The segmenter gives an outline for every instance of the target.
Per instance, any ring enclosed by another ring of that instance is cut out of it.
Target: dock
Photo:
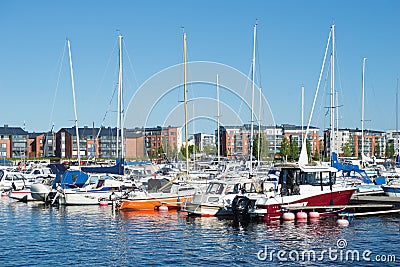
[[[282,205],[282,212],[293,212],[291,213],[317,211],[323,216],[334,216],[336,215],[342,217],[366,216],[400,213],[400,209],[396,209],[395,204],[368,203],[370,204],[359,204],[339,205],[317,206],[310,206],[288,205]]]
[[[308,210],[318,210],[322,209],[326,210],[353,209],[389,209],[394,207],[394,205],[390,204],[364,204],[354,205],[351,204],[347,205],[339,205],[319,206],[301,206],[281,205],[282,209],[293,211]]]
[[[360,195],[356,196],[353,196],[350,201],[351,204],[383,204],[381,203],[389,204],[389,203],[396,207],[400,207],[400,198],[398,197],[391,197],[384,195]]]

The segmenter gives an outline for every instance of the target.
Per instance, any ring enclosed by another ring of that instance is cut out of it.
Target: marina
[[[198,2],[185,3],[160,1],[141,2],[129,1],[110,3],[70,1],[66,3],[24,3],[23,7],[12,2],[4,3],[1,29],[5,38],[1,45],[0,86],[4,101],[0,132],[0,260],[3,266],[347,266],[397,266],[400,261],[400,137],[398,112],[399,82],[397,64],[400,60],[397,13],[400,4],[394,1],[353,3],[339,1],[333,5],[318,1],[300,3],[290,0],[279,3],[258,0],[252,3]]]

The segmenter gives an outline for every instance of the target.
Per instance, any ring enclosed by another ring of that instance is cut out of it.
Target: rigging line
[[[123,54],[127,57],[129,64],[129,65],[133,74],[134,79],[136,88],[140,87],[139,86],[139,85],[135,71],[133,67],[133,64],[128,52],[124,39],[122,40],[123,44],[123,48],[125,53]],[[124,78],[126,76],[125,74]]]
[[[323,90],[321,91],[325,92],[321,95],[323,96],[322,101],[320,101],[320,106],[319,110],[317,114],[318,114],[315,125],[318,125],[320,121],[322,114],[324,114],[324,126],[325,124],[325,120],[328,113],[329,115],[329,107],[326,112],[322,112],[322,109],[326,106],[330,106],[327,104],[325,105],[323,104],[330,100],[325,96],[329,95],[329,93],[327,93],[328,85],[328,78],[329,74],[330,66],[331,63],[329,61],[329,66],[327,67],[328,71],[327,71],[325,76]],[[323,129],[325,129],[324,127]]]
[[[110,54],[109,55],[105,70],[104,69],[103,74],[99,84],[96,91],[96,95],[101,95],[100,92],[103,84],[110,65],[116,50],[116,48],[118,45],[118,41],[117,39],[114,43],[114,46]]]
[[[247,92],[247,89],[250,88],[249,83],[252,70],[252,63],[250,63],[250,66],[246,81],[244,93],[243,95],[245,96]],[[239,108],[237,113],[240,114],[245,100],[244,101],[240,101]]]
[[[55,123],[52,123],[53,119],[53,115],[55,107],[56,98],[59,86],[61,74],[63,63],[65,56],[66,46],[67,48],[66,43],[65,43],[61,58],[60,57],[59,64],[59,69],[58,76],[56,84],[56,86],[53,99],[52,107],[50,115],[49,127],[50,126]]]
[[[339,60],[338,54],[337,51],[337,46],[335,41],[335,54],[337,65],[336,63],[336,68],[338,73],[339,85],[339,98],[342,104],[343,102],[344,104],[344,93],[345,91],[343,89],[341,75]],[[339,107],[340,106],[338,103],[335,105]],[[340,120],[340,118],[337,119]]]
[[[332,31],[330,31],[329,35],[328,40],[325,51],[323,62],[320,72],[319,78],[318,80],[317,87],[314,98],[310,115],[305,135],[306,138],[304,138],[302,146],[306,145],[305,144],[305,140],[307,140],[307,137],[310,125],[312,118],[316,100],[317,98],[319,89],[324,67],[325,65],[326,58],[328,51],[330,41],[332,33]]]
[[[259,47],[258,42],[258,38],[256,38],[256,53],[257,61],[256,59],[257,64],[257,68],[259,71],[255,74],[258,74],[255,76],[258,76],[258,83],[257,83],[260,89],[261,88],[262,88],[261,72],[260,70],[261,70],[260,57]]]
[[[118,87],[116,83],[116,79],[114,78],[113,82],[112,82],[114,85],[114,89],[107,108],[100,125],[98,132],[94,141],[94,144],[93,149],[95,149],[97,143],[97,139],[99,138],[101,131],[102,127],[103,127],[106,120],[108,114],[111,110],[112,103],[115,96],[116,90],[117,92]],[[118,45],[118,40],[114,41],[114,46],[111,53],[110,54],[106,68],[103,74],[103,77],[99,87],[98,88],[97,93],[98,93],[105,78],[105,75],[108,69],[111,64],[111,61],[115,53],[116,49]],[[117,65],[116,63],[113,77],[115,77],[118,70],[118,63]],[[91,151],[94,152],[96,151]]]
[[[98,139],[100,134],[101,129],[104,125],[104,123],[106,119],[108,114],[111,110],[112,102],[113,100],[118,87],[116,86],[115,86],[112,96],[109,102],[108,107],[103,117],[103,119],[100,126],[99,130],[96,136],[95,143],[96,144],[97,137]]]
[[[193,85],[191,81],[190,77],[194,77],[192,75],[191,69],[189,68],[188,67],[190,60],[189,60],[191,57],[191,51],[190,49],[186,49],[186,65],[187,71],[186,69],[187,76],[186,83],[187,103],[189,100],[193,101],[194,97],[195,97],[194,92],[192,85]],[[186,47],[189,47],[190,45],[190,41],[189,43],[188,38],[186,38]],[[189,120],[188,122],[184,122],[186,126],[186,123],[189,124],[190,119],[187,120]],[[190,89],[192,90],[189,90]]]
[[[258,89],[260,96],[259,94],[260,100],[263,95],[262,88],[261,71],[261,66],[259,58],[260,58],[259,47],[258,42],[258,38],[256,38],[256,56],[258,60],[256,60],[258,69],[260,71],[256,72],[256,73],[258,77],[258,86],[257,86],[259,90]],[[262,119],[261,121],[261,119],[261,115],[265,115],[264,110],[263,108],[259,114],[260,118],[257,118],[258,121],[261,126]],[[258,104],[260,105],[259,109],[261,109],[261,103]],[[266,116],[262,116],[264,119],[265,117]],[[265,122],[266,124],[266,121]]]

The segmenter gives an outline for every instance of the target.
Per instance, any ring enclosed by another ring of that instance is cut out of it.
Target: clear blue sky
[[[0,5],[0,80],[1,106],[0,125],[6,124],[37,132],[50,130],[53,123],[56,131],[63,127],[70,127],[74,125],[73,103],[67,58],[62,58],[67,36],[71,40],[79,125],[100,126],[110,101],[115,85],[117,30],[123,35],[126,52],[124,59],[124,96],[126,104],[141,84],[154,74],[168,67],[182,62],[182,25],[188,35],[188,61],[211,61],[226,64],[248,75],[251,62],[253,26],[258,18],[257,47],[257,82],[263,89],[277,124],[288,123],[301,124],[301,85],[306,86],[305,112],[308,116],[316,87],[331,23],[336,24],[336,82],[340,103],[339,127],[361,128],[361,76],[362,58],[367,57],[365,77],[365,128],[383,130],[396,128],[395,109],[396,81],[399,77],[400,47],[400,1],[319,1],[99,1],[21,1],[1,0]],[[321,128],[329,128],[329,117],[325,116],[328,89],[321,89],[312,124]],[[104,125],[115,126],[115,109],[113,104]]]

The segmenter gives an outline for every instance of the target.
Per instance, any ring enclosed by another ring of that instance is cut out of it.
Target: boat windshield
[[[222,194],[224,191],[225,184],[217,183],[211,183],[208,187],[206,191],[206,193],[211,194]]]
[[[239,193],[240,185],[241,184],[228,184],[226,185],[225,194],[237,194]]]
[[[336,173],[324,172],[304,172],[306,173],[301,173],[300,184],[304,184],[315,185],[319,186],[320,185],[325,185],[334,184],[336,179],[335,174]]]
[[[5,180],[8,181],[21,181],[25,180],[23,176],[20,174],[8,174],[10,175],[6,175]]]

